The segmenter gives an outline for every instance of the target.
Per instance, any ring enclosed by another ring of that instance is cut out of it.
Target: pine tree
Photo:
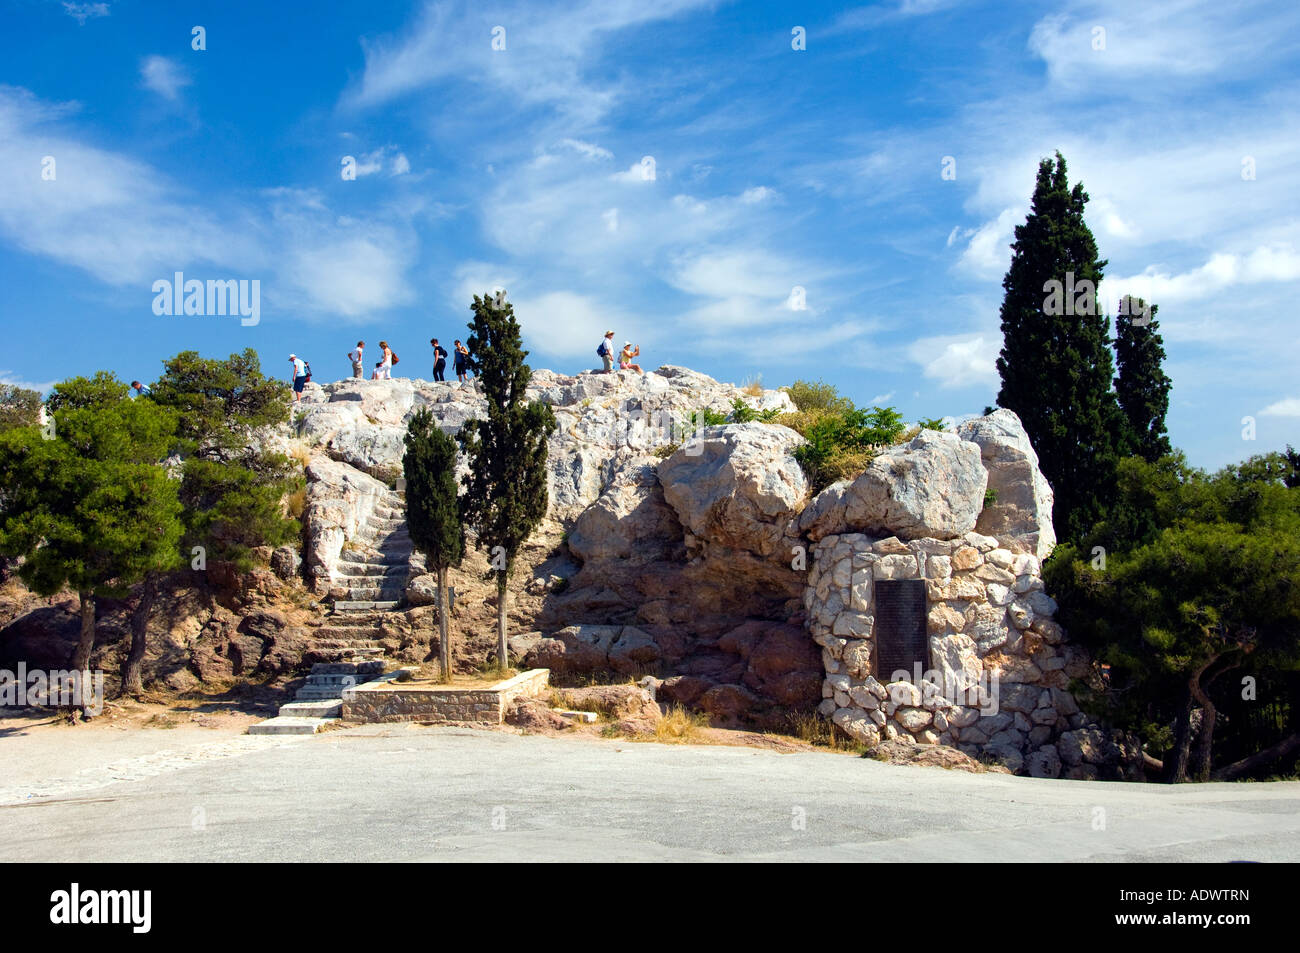
[[[1056,532],[1063,539],[1080,538],[1104,511],[1114,492],[1116,466],[1125,424],[1112,390],[1113,362],[1108,318],[1097,309],[1095,291],[1107,263],[1099,259],[1096,242],[1082,215],[1089,197],[1080,184],[1069,187],[1065,159],[1059,154],[1040,163],[1029,216],[1015,231],[1012,262],[1003,282],[1005,294],[1001,310],[1003,345],[997,364],[1002,383],[996,403],[1018,414],[1039,456],[1041,466],[1054,491]]]
[[[487,418],[467,421],[456,438],[468,459],[470,469],[461,508],[466,522],[476,530],[475,547],[489,550],[489,563],[496,576],[498,592],[498,664],[503,671],[509,666],[506,633],[506,600],[508,580],[519,548],[544,516],[548,505],[547,442],[557,425],[550,407],[540,401],[526,402],[525,393],[531,375],[512,306],[501,294],[495,298],[474,296],[472,307],[474,314],[466,346],[470,353],[469,363],[487,400]]]
[[[456,443],[438,429],[431,412],[421,407],[410,420],[404,442],[403,470],[406,482],[406,516],[414,547],[425,554],[428,568],[436,572],[438,583],[438,610],[440,637],[439,657],[444,681],[451,678],[448,624],[448,602],[447,570],[461,563],[464,550],[464,531],[458,504],[458,485],[456,477]]]
[[[1115,345],[1118,373],[1114,383],[1118,402],[1127,420],[1132,451],[1150,463],[1172,452],[1165,423],[1172,383],[1163,370],[1165,352],[1155,316],[1159,306],[1151,305],[1148,313],[1143,299],[1124,298],[1116,319],[1116,341]]]
[[[0,484],[6,488],[0,503],[0,552],[26,557],[19,576],[36,592],[48,596],[67,586],[77,592],[81,603],[81,635],[69,666],[75,672],[89,667],[94,642],[97,596],[123,596],[131,586],[151,574],[172,568],[180,562],[178,545],[182,531],[177,485],[160,464],[174,446],[177,415],[146,400],[130,400],[127,385],[103,371],[92,378],[75,378],[55,386],[47,404],[56,422],[52,436],[35,427],[16,428],[0,435]]]

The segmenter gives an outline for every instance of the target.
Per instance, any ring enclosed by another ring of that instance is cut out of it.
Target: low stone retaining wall
[[[348,721],[369,723],[410,721],[442,723],[501,724],[510,705],[516,698],[537,696],[547,689],[549,682],[549,669],[540,668],[530,670],[491,686],[471,689],[451,686],[415,684],[395,681],[396,672],[380,680],[359,685],[344,692],[341,717]]]

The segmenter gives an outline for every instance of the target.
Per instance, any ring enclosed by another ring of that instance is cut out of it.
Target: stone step
[[[335,610],[348,612],[355,611],[390,610],[395,609],[399,605],[399,601],[364,601],[335,601],[334,606]]]
[[[305,650],[303,654],[303,662],[340,662],[364,660],[382,660],[384,656],[384,650],[380,648],[353,649],[349,648],[314,648]]]
[[[380,564],[376,571],[372,571],[370,565],[363,563],[348,563],[338,565],[337,581],[344,581],[358,579],[376,579],[399,578],[403,577],[407,568],[401,564],[394,565]]]
[[[400,600],[404,593],[404,587],[381,588],[361,587],[351,587],[349,591],[350,601],[379,601]]]
[[[279,708],[279,717],[324,718],[335,718],[341,716],[342,700],[305,701],[297,701],[283,705]]]
[[[372,634],[364,637],[351,636],[316,638],[310,643],[312,648],[325,649],[360,648],[376,648],[383,633],[379,630],[365,629]]]
[[[387,519],[393,519],[401,521],[405,521],[406,517],[404,507],[400,506],[390,506],[382,504],[376,506],[370,518]]]
[[[357,564],[373,567],[380,572],[385,567],[407,562],[409,558],[409,553],[391,552],[373,553],[354,551],[344,551],[340,556],[340,563]]]
[[[310,670],[310,677],[327,676],[337,676],[376,677],[384,672],[382,663],[371,661],[364,661],[353,664],[340,663],[316,664]]]
[[[249,735],[296,735],[317,733],[323,726],[337,721],[337,718],[322,718],[308,717],[278,716],[249,726],[248,731]]]

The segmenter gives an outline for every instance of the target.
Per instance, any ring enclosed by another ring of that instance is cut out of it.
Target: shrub
[[[839,394],[834,386],[821,381],[811,382],[803,380],[798,380],[784,388],[800,412],[824,411],[835,412],[848,412],[855,408],[850,399]]]
[[[880,447],[894,443],[905,431],[901,415],[892,408],[857,409],[850,404],[847,411],[803,411],[782,416],[779,421],[800,433],[808,442],[795,450],[794,455],[803,468],[815,494],[840,479],[846,479],[864,470]]]

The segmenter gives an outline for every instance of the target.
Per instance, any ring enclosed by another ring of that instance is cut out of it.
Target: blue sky
[[[892,403],[910,418],[979,412],[997,393],[998,311],[1013,227],[1025,217],[1038,159],[1060,149],[1092,197],[1087,216],[1109,265],[1102,301],[1130,291],[1158,302],[1173,381],[1171,436],[1198,464],[1211,467],[1300,440],[1300,345],[1295,311],[1300,282],[1300,7],[1293,2],[1030,2],[899,0],[861,6],[625,0],[567,3],[314,3],[173,3],[6,0],[0,42],[0,307],[7,338],[0,379],[37,386],[102,368],[151,381],[165,357],[188,347],[213,356],[256,347],[268,372],[285,375],[290,350],[311,359],[318,380],[346,374],[345,352],[359,338],[391,342],[407,375],[429,377],[428,337],[463,338],[472,293],[506,287],[537,365],[571,373],[598,363],[594,350],[606,326],[641,345],[646,365],[684,364],[726,380],[826,378],[861,403]],[[262,319],[154,315],[152,283],[179,270],[188,278],[259,280]],[[192,49],[192,27],[205,28],[206,50]],[[356,159],[357,178],[341,177],[343,156]],[[792,50],[793,28],[804,28],[807,49]],[[55,178],[42,179],[44,157],[54,157]],[[1255,440],[1242,439],[1246,416],[1255,419]]]

